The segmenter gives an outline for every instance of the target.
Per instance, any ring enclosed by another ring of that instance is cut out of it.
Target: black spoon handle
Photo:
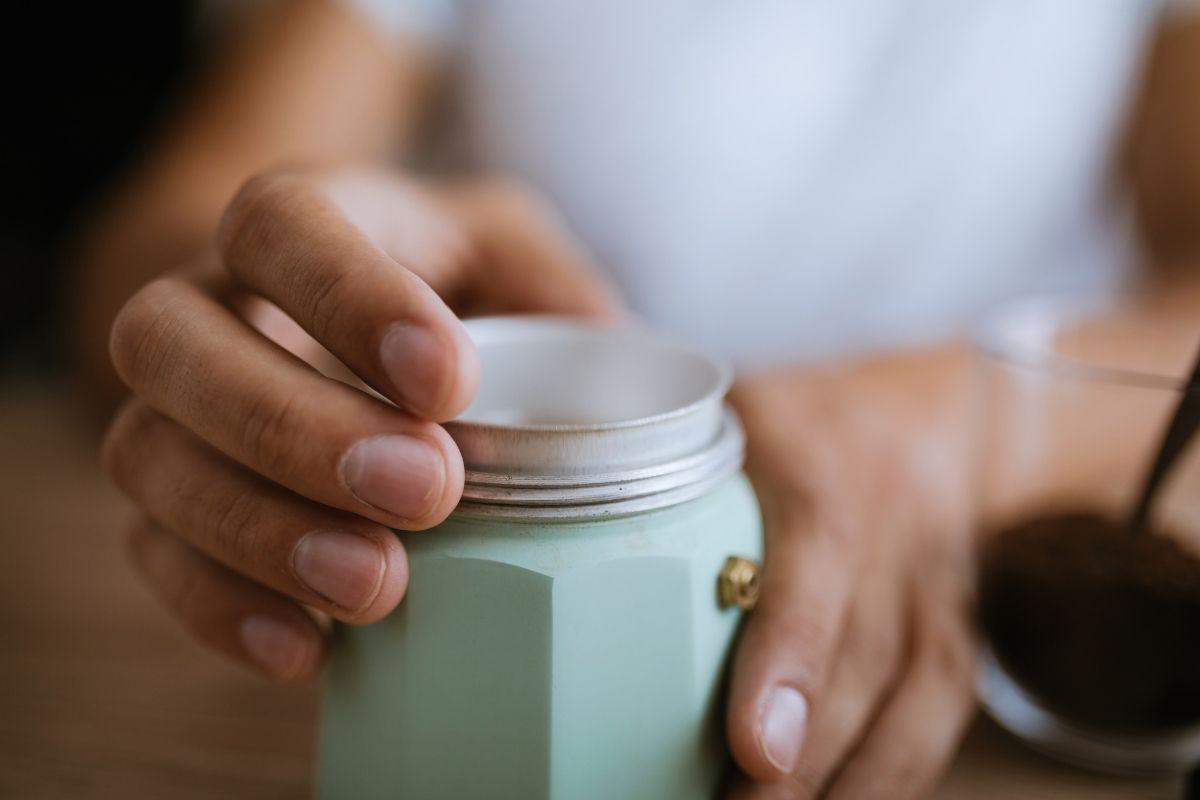
[[[1184,451],[1200,426],[1200,354],[1197,359],[1169,425],[1164,435],[1154,462],[1147,476],[1132,518],[1133,528],[1138,529],[1144,527],[1147,522],[1157,491],[1177,457]]]

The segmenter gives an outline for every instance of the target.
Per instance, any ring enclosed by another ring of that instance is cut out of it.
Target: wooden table
[[[317,700],[316,690],[273,687],[189,643],[134,579],[124,561],[119,532],[130,511],[100,475],[96,462],[96,434],[55,383],[0,380],[0,797],[274,798],[310,795]],[[1099,798],[1177,799],[1181,793],[1175,781],[1136,782],[1091,775],[1037,757],[988,722],[978,722],[936,797],[957,800],[1008,800],[1016,798]]]

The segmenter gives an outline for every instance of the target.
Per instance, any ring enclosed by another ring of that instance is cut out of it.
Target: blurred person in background
[[[129,535],[132,556],[148,584],[199,640],[280,680],[301,681],[317,673],[326,641],[305,605],[352,624],[379,620],[402,599],[408,575],[403,549],[388,529],[424,530],[451,513],[462,487],[462,459],[439,424],[465,408],[478,381],[478,363],[458,317],[495,311],[635,316],[736,363],[740,376],[732,397],[748,430],[748,469],[763,507],[767,540],[762,595],[734,659],[726,724],[741,797],[920,797],[935,784],[972,712],[970,523],[965,454],[969,354],[961,333],[977,315],[1007,298],[1041,289],[1140,287],[1144,315],[1200,315],[1195,269],[1200,241],[1200,23],[1188,7],[1141,0],[799,3],[296,0],[245,5],[205,80],[91,226],[76,288],[80,363],[113,402],[130,389],[108,432],[103,455],[109,473],[145,514]],[[395,403],[388,405],[347,384],[353,375]]]

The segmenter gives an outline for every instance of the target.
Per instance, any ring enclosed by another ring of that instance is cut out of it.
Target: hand
[[[849,800],[914,798],[928,794],[950,758],[973,709],[973,647],[969,624],[970,576],[965,455],[965,356],[955,352],[877,360],[838,371],[765,375],[743,381],[733,394],[748,434],[748,471],[760,499],[767,531],[760,603],[750,616],[735,659],[727,721],[730,746],[741,772],[730,794],[736,800],[828,797]]]
[[[403,549],[389,528],[412,530],[433,526],[450,514],[462,491],[463,463],[454,443],[438,423],[461,413],[473,396],[480,371],[472,344],[453,310],[611,314],[616,302],[540,203],[519,189],[494,182],[432,187],[381,174],[346,172],[329,174],[278,173],[250,180],[224,212],[214,256],[203,265],[155,280],[127,301],[112,329],[110,355],[133,394],[110,425],[102,453],[107,472],[144,513],[129,538],[133,560],[150,588],[198,639],[281,680],[303,680],[316,672],[324,649],[322,630],[310,608],[351,624],[377,621],[395,607],[406,589],[407,565]],[[312,364],[352,381],[361,378],[379,397],[319,373]]]

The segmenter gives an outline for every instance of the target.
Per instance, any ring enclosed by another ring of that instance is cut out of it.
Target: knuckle
[[[353,294],[351,278],[356,273],[348,267],[330,268],[305,271],[301,286],[297,286],[299,304],[307,318],[312,335],[319,341],[326,341],[339,320],[352,318],[351,310]]]
[[[172,483],[166,506],[168,516],[175,521],[181,535],[201,551],[211,555],[221,562],[239,567],[255,566],[255,557],[260,553],[260,531],[264,529],[265,513],[257,487],[253,483],[240,486],[228,494],[222,492],[214,496],[212,485],[208,480],[186,476]]]
[[[242,486],[214,510],[215,516],[208,528],[216,551],[222,554],[222,560],[240,565],[248,565],[257,551],[257,532],[262,528],[262,502],[254,486]]]
[[[257,470],[272,476],[283,476],[295,451],[295,443],[304,440],[307,427],[307,405],[303,397],[295,392],[281,397],[275,392],[265,391],[251,404],[242,427],[242,449]]]
[[[218,226],[217,239],[217,250],[228,265],[237,265],[252,262],[252,257],[268,240],[275,221],[309,188],[309,181],[304,176],[289,172],[270,172],[254,176],[244,183],[224,211]]]
[[[133,295],[118,312],[111,327],[109,346],[111,360],[121,378],[135,390],[156,380],[177,350],[181,336],[187,326],[186,316],[179,308],[183,295],[175,278],[159,278],[149,283]]]

